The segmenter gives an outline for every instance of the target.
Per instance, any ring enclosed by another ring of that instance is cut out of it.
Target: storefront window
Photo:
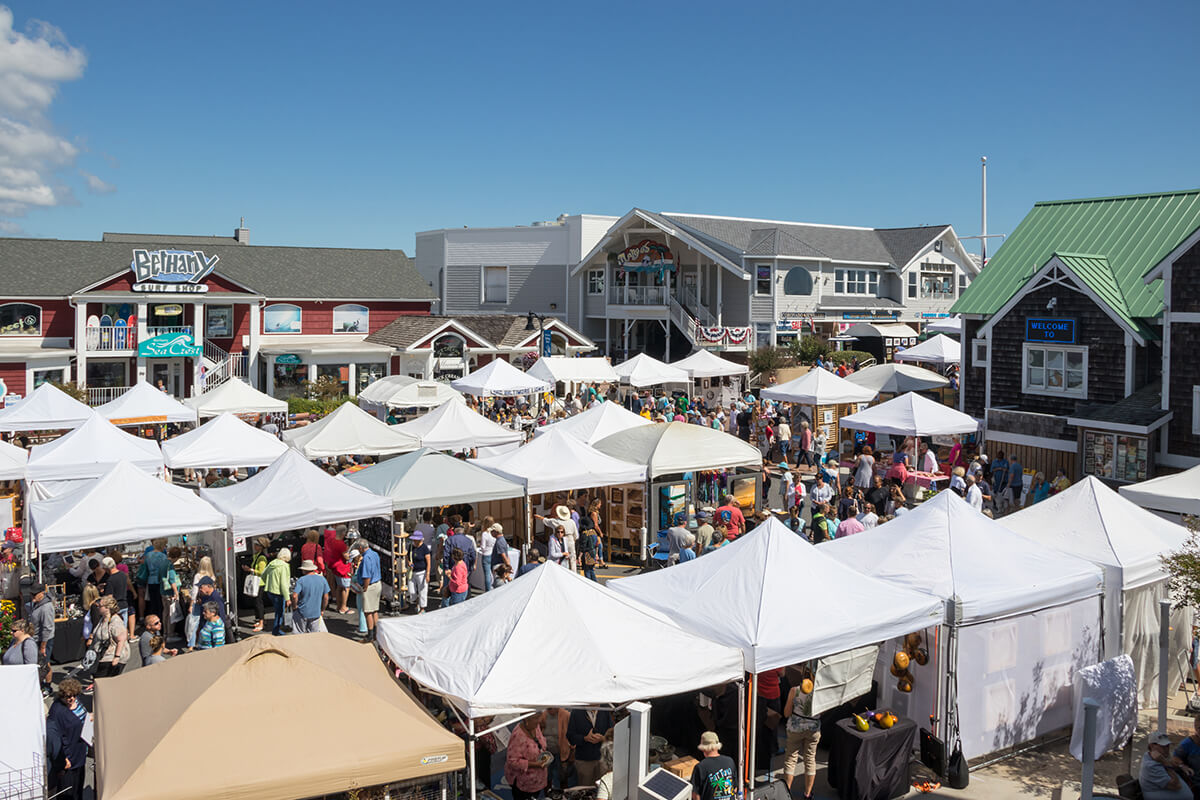
[[[33,370],[33,388],[35,389],[43,384],[47,382],[52,382],[65,384],[65,368],[57,368],[55,369]]]
[[[0,336],[37,336],[41,334],[41,308],[35,305],[24,303],[10,303],[0,305]]]
[[[1084,431],[1084,473],[1112,480],[1128,482],[1147,480],[1148,439],[1143,437],[1112,434],[1100,431]]]
[[[123,361],[102,361],[88,360],[87,365],[86,385],[90,388],[98,388],[127,386],[127,363]]]
[[[1023,391],[1038,394],[1051,394],[1075,397],[1086,397],[1087,348],[1063,348],[1026,345],[1024,353]]]
[[[373,382],[385,376],[387,367],[386,363],[358,363],[356,366],[356,394],[362,391]]]
[[[280,397],[302,395],[302,383],[308,379],[308,366],[300,363],[276,363],[274,365],[274,380],[275,396]]]
[[[348,393],[349,371],[348,365],[334,365],[326,364],[317,366],[317,372],[318,380],[322,378],[331,378],[338,381],[341,384],[343,393]]]

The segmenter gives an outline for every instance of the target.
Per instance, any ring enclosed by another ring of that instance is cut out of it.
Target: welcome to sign
[[[144,292],[202,293],[208,291],[208,286],[201,282],[214,270],[220,256],[207,257],[202,251],[134,249],[130,267],[135,277],[134,290]]]

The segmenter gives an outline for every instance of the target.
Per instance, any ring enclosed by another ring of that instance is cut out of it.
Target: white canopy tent
[[[1144,508],[1163,515],[1187,515],[1200,516],[1200,465],[1181,472],[1158,477],[1134,484],[1119,486],[1119,493],[1125,498]]]
[[[47,796],[45,783],[48,770],[46,755],[46,702],[43,698],[39,674],[42,670],[37,664],[8,665],[0,670],[0,702],[4,709],[4,724],[0,726],[0,772],[5,790],[5,797],[20,800],[24,798],[42,798]]]
[[[24,480],[29,452],[22,448],[7,442],[0,441],[0,480]]]
[[[114,464],[125,460],[147,473],[160,474],[163,467],[162,453],[156,442],[127,433],[97,414],[93,415],[76,429],[49,443],[34,446],[30,452],[26,474],[28,481],[74,480],[99,477],[109,471]]]
[[[48,499],[31,501],[29,505],[29,520],[40,552],[48,553],[98,549],[158,537],[175,536],[222,529],[227,525],[224,516],[190,490],[169,484],[126,462],[118,462],[100,477],[79,483],[77,487]]]
[[[1133,660],[1139,686],[1139,708],[1157,706],[1159,601],[1169,597],[1169,579],[1160,557],[1183,546],[1188,537],[1187,529],[1143,509],[1118,494],[1092,475],[1062,492],[1003,519],[1001,524],[1029,539],[1096,564],[1104,571],[1105,595],[1103,611],[1104,659],[1127,653]],[[1171,626],[1177,631],[1188,631],[1188,635],[1175,640],[1190,650],[1190,620],[1179,620]],[[1171,663],[1175,665],[1178,647],[1171,654]]]
[[[287,401],[277,399],[255,389],[241,379],[232,378],[198,396],[185,400],[186,404],[196,409],[200,417],[209,417],[228,412],[236,414],[265,413],[286,413],[288,409]]]
[[[343,475],[341,478],[376,494],[390,499],[394,509],[398,510],[463,503],[471,503],[524,497],[525,487],[466,461],[430,448],[422,448],[414,452],[386,460],[361,470]]]
[[[757,448],[725,432],[682,422],[669,422],[629,428],[595,442],[595,449],[609,456],[645,466],[650,478],[696,470],[716,470],[740,467],[762,467],[762,455]]]
[[[849,416],[842,417],[839,424],[844,428],[863,430],[899,436],[929,436],[974,433],[980,425],[973,417],[912,392],[904,394]]]
[[[413,451],[420,446],[420,441],[415,437],[385,423],[352,403],[344,403],[331,413],[316,422],[306,426],[289,429],[283,433],[283,441],[310,459],[348,455],[388,455]]]
[[[949,385],[949,380],[934,372],[908,364],[884,363],[860,369],[846,376],[847,381],[882,394],[891,394],[896,395],[908,392],[917,392],[943,388]]]
[[[442,695],[472,718],[528,707],[602,706],[697,689],[741,678],[744,664],[740,650],[684,632],[665,616],[556,565],[546,564],[517,580],[468,601],[429,614],[380,620],[377,630],[378,644],[393,662],[421,684]],[[536,676],[530,675],[530,654],[536,654]]]
[[[287,449],[287,445],[275,436],[251,425],[231,413],[226,412],[214,417],[195,429],[162,442],[162,451],[166,467],[173,469],[229,468],[260,467],[271,464]]]
[[[117,398],[96,408],[96,413],[118,425],[131,425],[169,423],[198,423],[198,415],[195,408],[187,406],[143,380],[139,380],[134,386]]]
[[[523,372],[502,359],[496,358],[481,368],[457,380],[451,382],[451,387],[460,392],[480,397],[499,397],[526,396],[551,391],[552,387],[550,383]]]
[[[826,553],[862,573],[947,601],[945,650],[935,656],[931,647],[929,667],[913,669],[916,684],[912,693],[900,693],[886,671],[880,678],[880,703],[916,720],[926,720],[931,708],[947,727],[937,733],[944,739],[958,726],[967,758],[994,752],[1072,723],[1073,714],[1070,700],[1073,670],[1099,661],[1101,571],[1096,565],[1023,538],[978,512],[952,492],[945,491],[908,513],[868,531],[820,545]]]
[[[668,569],[608,582],[612,590],[666,614],[687,631],[742,650],[747,672],[759,673],[879,642],[941,623],[945,607],[939,599],[864,575],[828,555],[823,548],[811,545],[773,517],[738,540],[700,558]],[[796,608],[820,609],[820,613],[808,615],[804,625],[795,624]]]
[[[619,378],[607,358],[599,357],[580,357],[552,356],[541,358],[528,369],[526,374],[550,383],[561,382],[569,384],[576,383],[616,383]]]
[[[536,438],[551,430],[569,434],[590,445],[612,434],[632,428],[651,425],[651,421],[628,410],[616,403],[606,400],[572,417],[535,429],[534,434]]]
[[[879,392],[857,385],[822,368],[813,368],[802,376],[782,384],[763,389],[759,394],[765,399],[809,405],[836,405],[867,402],[873,401]]]
[[[742,376],[748,375],[749,369],[747,365],[741,364],[724,359],[705,349],[699,349],[690,355],[669,365],[684,370],[693,379]]]
[[[406,375],[390,375],[376,380],[359,392],[356,399],[359,406],[381,419],[386,419],[388,409],[434,408],[451,401],[464,402],[462,394],[452,388],[448,384],[437,381],[415,379]]]
[[[376,516],[391,519],[392,504],[390,500],[353,484],[330,475],[311,463],[299,452],[289,449],[268,467],[250,478],[230,486],[200,490],[200,496],[227,516],[232,533],[248,537],[307,527],[325,525]]]
[[[898,360],[908,362],[922,362],[938,364],[958,364],[961,360],[961,343],[942,334],[938,334],[921,343],[897,353],[894,357]]]
[[[420,442],[421,446],[438,450],[462,451],[478,448],[502,448],[515,449],[524,439],[523,434],[497,424],[470,408],[464,403],[445,403],[437,408],[407,422],[392,426],[392,430],[402,433]],[[497,454],[504,450],[492,450],[490,454]]]
[[[948,317],[931,322],[925,325],[925,330],[929,332],[942,334],[961,335],[962,331],[962,319],[959,317]]]
[[[557,431],[552,426],[545,433],[512,452],[487,458],[475,459],[473,463],[496,474],[524,485],[530,494],[644,482],[646,475],[646,467],[601,452],[568,433]]]
[[[615,366],[615,371],[621,382],[637,388],[671,383],[686,384],[691,380],[691,376],[683,369],[660,361],[644,353],[639,354]]]
[[[94,414],[92,409],[49,383],[43,383],[25,398],[0,410],[0,432],[71,429],[79,427]]]

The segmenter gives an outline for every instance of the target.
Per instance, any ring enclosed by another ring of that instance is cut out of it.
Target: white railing
[[[107,352],[131,350],[137,350],[137,327],[109,325],[100,325],[96,326],[87,326],[85,330],[86,348],[88,352]]]
[[[706,326],[717,326],[717,321],[707,307],[702,304],[697,291],[693,288],[685,288],[681,291],[682,301],[689,313],[702,324]]]
[[[148,337],[152,337],[165,334],[177,334],[182,333],[193,334],[192,326],[148,326],[146,330]]]
[[[132,387],[126,386],[120,386],[116,387],[86,387],[87,399],[87,404],[94,407],[101,405],[116,399],[128,391]]]
[[[698,324],[695,320],[682,305],[679,301],[672,297],[670,301],[670,320],[677,328],[683,332],[693,346],[697,345],[698,341]]]
[[[608,301],[610,305],[664,306],[668,303],[668,294],[665,286],[615,286],[609,288]]]

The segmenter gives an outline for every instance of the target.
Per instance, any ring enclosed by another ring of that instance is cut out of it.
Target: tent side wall
[[[1159,646],[1159,602],[1169,598],[1169,581],[1163,580],[1126,590],[1123,594],[1121,652],[1128,653],[1133,662],[1137,680],[1139,708],[1157,708],[1158,702]],[[1192,611],[1187,607],[1172,609],[1171,620],[1172,634],[1168,659],[1169,675],[1177,679],[1181,661],[1186,667],[1191,649]]]

